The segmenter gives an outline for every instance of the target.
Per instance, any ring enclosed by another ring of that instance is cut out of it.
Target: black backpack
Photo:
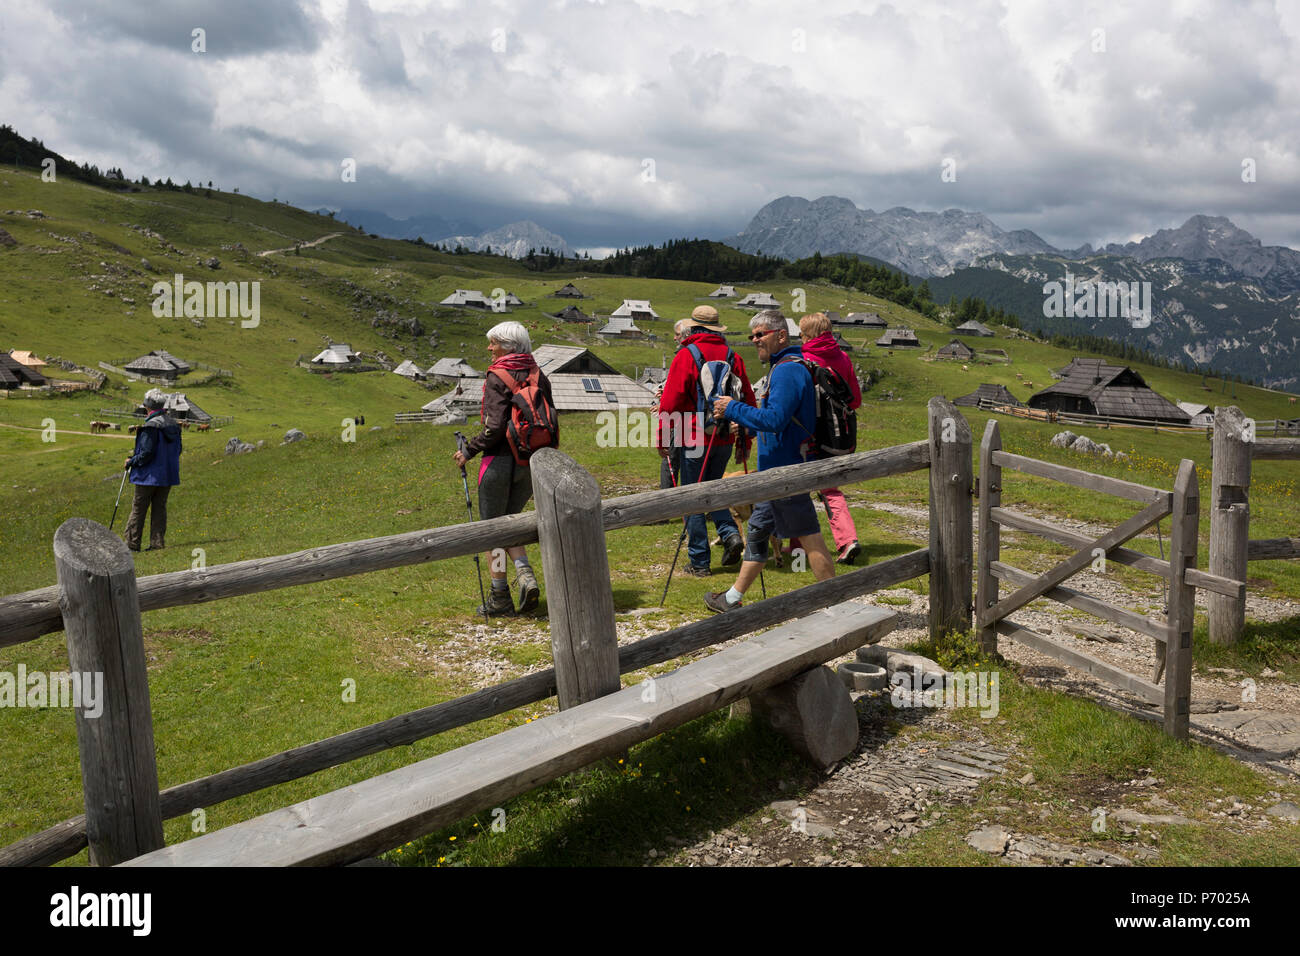
[[[814,428],[810,430],[795,417],[794,422],[810,436],[814,456],[837,456],[853,453],[856,449],[856,410],[851,408],[852,390],[842,377],[828,367],[803,359],[789,358],[782,362],[797,362],[809,371],[814,386],[816,417]]]

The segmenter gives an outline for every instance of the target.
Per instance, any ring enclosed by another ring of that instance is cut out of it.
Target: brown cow
[[[201,432],[205,432],[210,430],[210,423],[202,423],[197,425],[197,431]]]

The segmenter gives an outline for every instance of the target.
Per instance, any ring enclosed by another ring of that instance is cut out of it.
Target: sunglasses
[[[757,342],[767,335],[782,331],[779,329],[774,329],[752,334],[749,337],[751,341]]]

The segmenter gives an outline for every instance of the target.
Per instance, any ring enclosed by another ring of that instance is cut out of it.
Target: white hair
[[[527,329],[517,321],[505,321],[494,326],[485,334],[489,342],[494,342],[506,349],[511,353],[532,353],[531,340]]]
[[[684,335],[686,331],[698,324],[697,320],[693,318],[686,318],[677,321],[674,325],[674,334],[678,336]]]
[[[750,321],[750,331],[767,330],[788,330],[786,319],[780,311],[774,310],[764,310],[756,314]]]
[[[149,409],[161,409],[165,407],[166,403],[167,395],[158,388],[153,388],[146,392],[143,398],[143,405]]]

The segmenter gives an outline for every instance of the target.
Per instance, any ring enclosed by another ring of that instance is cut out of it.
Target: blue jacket
[[[131,466],[129,479],[133,485],[156,486],[170,486],[179,484],[179,458],[181,451],[181,428],[160,410],[151,413],[137,431],[135,450],[130,462]]]
[[[816,405],[812,377],[799,362],[782,360],[802,358],[801,348],[792,345],[772,357],[772,369],[768,379],[768,389],[759,409],[734,401],[727,405],[726,418],[758,433],[757,463],[759,471],[806,461],[803,445],[811,440],[809,429],[815,428]]]

